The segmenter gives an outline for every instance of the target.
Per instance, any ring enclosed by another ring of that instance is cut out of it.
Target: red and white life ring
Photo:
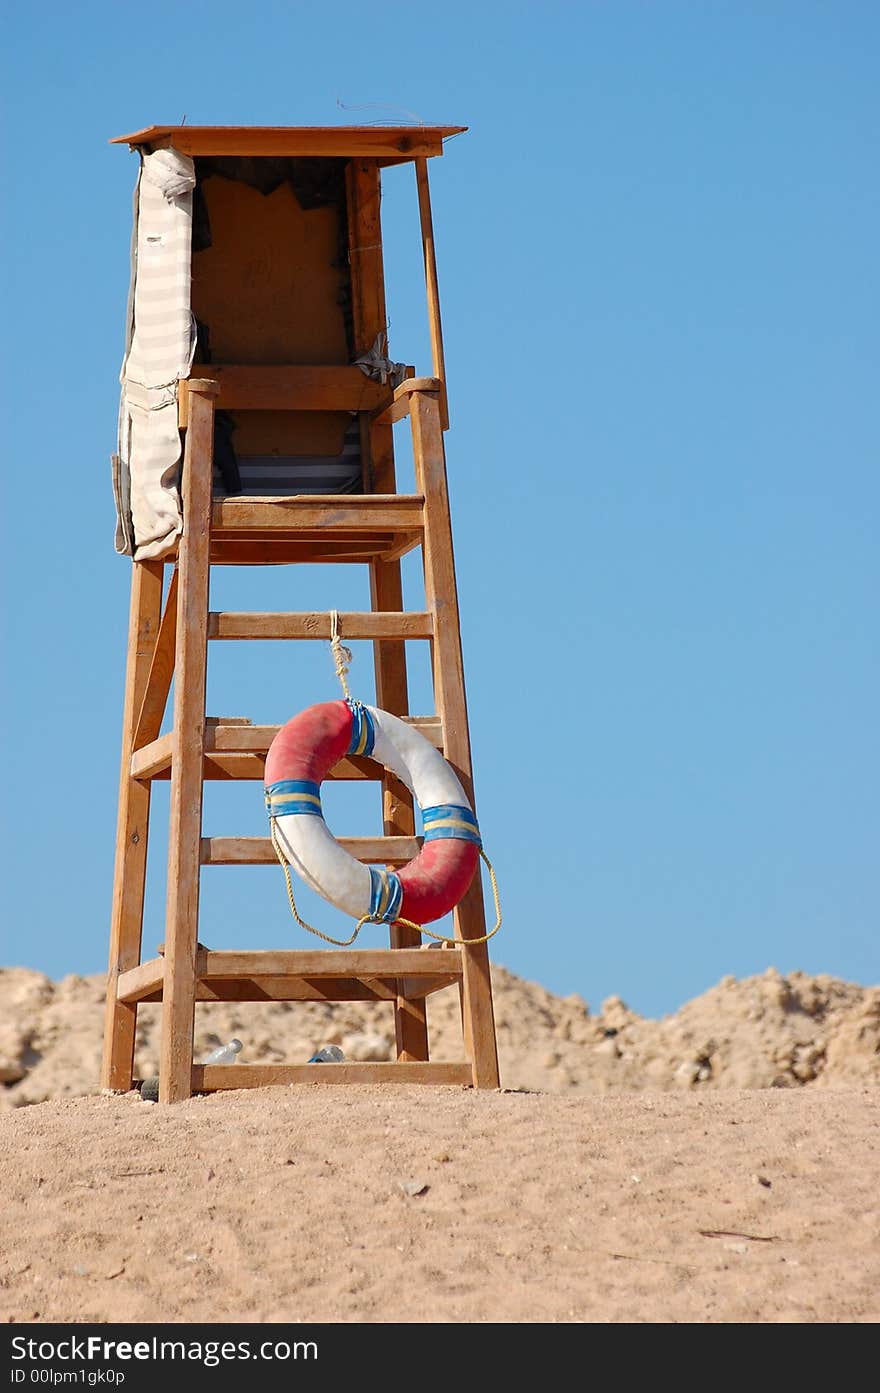
[[[391,923],[400,919],[423,925],[443,917],[460,902],[471,883],[479,861],[481,844],[477,822],[460,782],[442,755],[413,727],[390,713],[353,701],[339,700],[312,706],[288,721],[278,732],[268,751],[265,774],[267,808],[276,838],[288,862],[311,888],[332,904],[353,917]],[[368,755],[396,775],[411,791],[420,808],[424,826],[424,841],[416,857],[398,872],[366,866],[347,853],[325,825],[319,787],[334,766],[347,755]]]

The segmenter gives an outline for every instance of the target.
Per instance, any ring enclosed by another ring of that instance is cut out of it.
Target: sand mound
[[[617,997],[608,998],[595,1016],[579,996],[561,998],[496,966],[493,977],[502,1080],[505,1087],[563,1094],[681,1089],[704,1092],[715,1089],[880,1084],[880,990],[795,972],[784,977],[774,970],[740,982],[730,977],[661,1021],[638,1017]],[[60,1097],[93,1093],[99,1088],[104,978],[70,976],[57,983],[31,969],[0,969],[0,1107],[18,1107]],[[196,1059],[235,1035],[243,1041],[242,1062],[302,1062],[323,1042],[339,1043],[348,1058],[361,1060],[393,1058],[391,1007],[353,1003],[222,1003],[197,1008]],[[429,999],[432,1058],[453,1060],[463,1058],[457,994],[453,988]],[[136,1062],[138,1078],[158,1071],[159,1007],[147,1005],[140,1010]]]

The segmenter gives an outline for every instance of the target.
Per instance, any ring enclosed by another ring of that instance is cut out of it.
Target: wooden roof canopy
[[[338,126],[324,127],[192,126],[183,125],[158,125],[112,139],[109,143],[126,143],[133,148],[148,146],[154,149],[171,146],[183,154],[194,156],[321,156],[376,159],[381,166],[442,155],[444,139],[466,131],[466,126]]]

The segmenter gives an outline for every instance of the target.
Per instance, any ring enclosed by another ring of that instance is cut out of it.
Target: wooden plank
[[[246,951],[199,949],[196,970],[199,979],[208,982],[221,978],[291,977],[325,979],[336,977],[373,978],[396,976],[429,977],[437,974],[458,976],[462,973],[463,949],[338,949],[274,950],[250,950]]]
[[[137,718],[147,682],[160,624],[164,566],[161,561],[133,562],[132,569],[127,663],[126,668],[119,795],[111,917],[107,989],[101,1079],[103,1088],[125,1091],[131,1088],[136,1024],[136,1007],[118,1000],[117,985],[120,975],[137,965],[140,959],[150,807],[150,787],[133,779],[130,766]]]
[[[397,401],[410,396],[414,393],[429,392],[436,392],[442,390],[442,380],[438,377],[414,376],[399,384],[394,393],[394,400]]]
[[[178,572],[174,566],[171,577],[143,696],[136,724],[133,749],[137,750],[156,739],[160,732],[174,670],[174,656],[176,640]]]
[[[424,501],[420,496],[398,495],[301,495],[292,497],[252,498],[227,498],[213,503],[211,529],[217,533],[248,529],[272,534],[282,531],[318,530],[322,533],[339,529],[355,535],[380,531],[421,531]]]
[[[396,161],[443,155],[443,138],[465,131],[467,127],[449,126],[388,126],[288,127],[175,125],[171,126],[152,126],[131,134],[114,138],[109,143],[160,148],[169,144],[185,155],[324,156],[343,158],[388,158]]]
[[[230,410],[341,411],[381,411],[391,400],[393,389],[370,378],[358,366],[247,365],[210,363],[204,369],[219,386],[218,408]],[[181,410],[186,413],[187,380],[179,383]]]
[[[233,752],[212,755],[204,759],[203,778],[207,781],[223,781],[231,779],[250,781],[263,781],[265,769],[265,755]],[[332,769],[327,778],[334,781],[362,781],[381,782],[384,776],[383,767],[368,759],[360,758],[351,758],[342,761]],[[170,765],[153,774],[153,778],[167,782],[170,777]]]
[[[401,556],[419,546],[420,534],[411,532],[405,534],[377,533],[370,537],[342,542],[311,537],[304,541],[302,534],[259,537],[228,535],[211,539],[211,564],[239,565],[320,564],[364,564],[391,553]]]
[[[408,711],[408,685],[405,650],[403,643],[382,642],[374,645],[374,660],[377,701],[379,708],[403,717]],[[398,1060],[427,1060],[429,1056],[427,1018],[424,1002],[401,990],[395,1004],[395,1035]],[[412,795],[402,782],[389,773],[383,780],[383,827],[387,836],[412,836],[416,827]],[[403,605],[401,572],[399,562],[371,566],[371,601],[378,610]],[[421,936],[418,932],[396,923],[389,930],[390,943],[395,950],[420,948]]]
[[[163,986],[165,973],[165,958],[157,957],[121,973],[117,981],[116,992],[117,999],[121,1002],[134,1002],[142,1000],[154,993]]]
[[[351,161],[347,174],[350,255],[355,336],[359,351],[368,351],[378,335],[387,330],[381,223],[381,177],[375,164]],[[405,645],[399,641],[383,640],[374,644],[374,664],[378,707],[402,717],[409,709]],[[370,564],[371,607],[376,612],[403,610],[400,558],[408,548],[399,541],[383,549],[383,555]],[[428,1060],[427,1024],[423,1005],[400,998],[395,1005],[395,1029],[398,1058]],[[371,422],[363,433],[368,441],[371,488],[386,493],[397,492],[392,425]],[[386,836],[412,836],[415,827],[411,794],[398,780],[388,773],[383,779],[383,823]],[[417,932],[393,925],[389,936],[394,947],[415,947],[421,941]]]
[[[382,426],[391,426],[409,415],[409,397],[405,396],[394,401],[389,407],[380,409],[375,419],[376,424]]]
[[[417,485],[426,496],[424,553],[426,601],[434,615],[435,637],[432,648],[435,701],[443,723],[446,758],[459,773],[467,795],[473,804],[473,784],[455,566],[443,439],[438,394],[425,392],[412,395],[411,419]],[[473,1063],[475,1086],[493,1088],[499,1085],[497,1050],[487,944],[480,944],[466,950],[462,983],[463,1023],[466,1049]],[[481,938],[487,930],[479,870],[453,916],[458,937]]]
[[[449,426],[445,363],[434,238],[427,165],[425,158],[417,158],[415,162],[423,251],[433,371],[435,377],[441,380],[440,401],[440,414],[442,430],[447,430]]]
[[[411,393],[415,391],[442,391],[443,382],[438,378],[413,377],[401,383],[395,391],[394,397],[390,406],[377,408],[373,418],[376,425],[392,425],[409,415]]]
[[[190,1095],[195,995],[194,966],[198,925],[203,756],[205,736],[205,707],[209,573],[209,524],[211,507],[214,411],[213,384],[190,381],[190,423],[186,438],[182,487],[183,505],[183,533],[179,549],[179,584],[174,706],[175,755],[172,770],[169,827],[168,885],[166,915],[166,967],[160,1058],[160,1102],[180,1101]]]
[[[380,175],[375,160],[356,158],[349,162],[346,171],[349,255],[352,289],[352,310],[355,344],[357,353],[369,352],[379,334],[388,331],[384,292],[384,280],[380,206],[381,202]]]
[[[245,521],[236,522],[233,512],[231,529],[218,528],[214,541],[229,544],[228,558],[233,562],[242,558],[244,545],[251,543],[253,547],[252,557],[243,564],[275,565],[290,562],[305,562],[314,563],[369,562],[389,550],[402,544],[412,547],[420,540],[419,523],[404,531],[381,527],[363,528],[359,532],[344,526],[335,527],[328,533],[318,524],[294,529],[287,518],[270,518],[268,526],[259,526],[259,513],[250,515],[257,520],[252,526]],[[270,504],[276,500],[249,498],[249,503]],[[213,562],[215,548],[212,541],[211,557]]]
[[[130,778],[140,780],[150,780],[170,770],[173,758],[174,738],[173,732],[169,732],[140,749],[134,751],[130,758]]]
[[[265,1064],[195,1065],[192,1070],[192,1088],[195,1092],[304,1084],[424,1084],[470,1086],[472,1082],[470,1065],[466,1063],[428,1062],[346,1062],[338,1064]]]
[[[266,752],[280,729],[280,725],[265,725],[249,724],[244,726],[219,724],[207,726],[205,750],[209,755],[218,752]],[[417,730],[438,749],[443,750],[443,729],[441,719],[436,716],[402,716],[403,720]],[[384,704],[381,709],[389,709]]]
[[[438,976],[400,979],[294,978],[288,977],[248,979],[212,979],[211,983],[197,982],[196,1001],[308,1001],[331,1002],[354,1001],[395,1002],[402,984],[407,999],[422,998],[460,982],[460,977]],[[147,1000],[157,999],[162,993],[153,993]]]
[[[214,612],[209,615],[208,639],[236,640],[309,639],[329,640],[331,633],[331,615],[325,612],[281,613],[256,613]],[[432,617],[425,612],[346,612],[339,614],[340,633],[345,640],[394,638],[415,639],[430,639],[433,633]]]
[[[208,837],[201,840],[201,864],[206,865],[278,865],[278,860],[271,839],[258,837]],[[359,861],[368,864],[399,866],[404,865],[418,855],[422,841],[414,837],[385,837],[374,838],[341,837],[337,839],[344,850]]]
[[[239,727],[219,727],[217,739],[221,748],[214,749],[215,737],[209,729],[206,736],[207,748],[202,777],[207,780],[239,779],[246,780],[262,780],[264,776],[265,754],[279,727],[252,727],[247,735],[238,736]],[[407,794],[405,788],[374,761],[363,757],[347,757],[333,767],[328,776],[331,781],[388,781],[397,791],[395,796],[405,802]],[[132,758],[136,777],[166,780],[170,777],[173,737],[170,733]],[[442,727],[434,718],[408,718],[437,749],[443,750]]]

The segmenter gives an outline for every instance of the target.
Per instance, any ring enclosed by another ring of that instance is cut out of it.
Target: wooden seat
[[[369,562],[396,560],[420,544],[423,530],[423,499],[417,495],[348,495],[240,499],[232,497],[213,503],[211,525],[211,561],[215,564],[264,564]]]

